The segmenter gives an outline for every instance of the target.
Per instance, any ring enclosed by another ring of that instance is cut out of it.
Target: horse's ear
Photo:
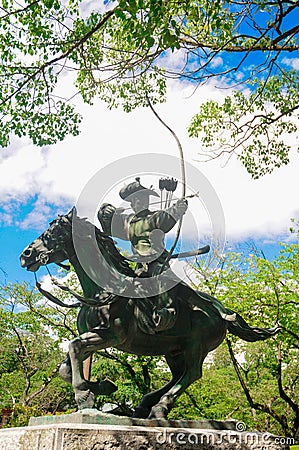
[[[77,215],[77,211],[75,206],[73,206],[67,215],[69,218],[73,218],[72,217]]]

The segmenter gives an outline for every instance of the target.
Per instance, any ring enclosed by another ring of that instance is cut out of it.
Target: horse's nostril
[[[31,256],[32,250],[33,249],[28,249],[30,248],[26,249],[25,249],[23,253],[24,256],[27,257]]]

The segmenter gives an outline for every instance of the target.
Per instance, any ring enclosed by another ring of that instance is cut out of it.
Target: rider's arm
[[[100,208],[97,215],[100,223],[102,227],[104,233],[108,235],[111,235],[111,226],[112,218],[116,210],[116,209],[112,204],[104,203]]]
[[[105,203],[100,208],[98,212],[98,218],[101,224],[104,233],[110,236],[116,237],[120,238],[124,240],[128,240],[128,234],[127,230],[128,226],[127,224],[130,216],[122,214],[123,210],[124,209],[116,208],[111,204]]]
[[[153,221],[153,226],[154,228],[163,230],[165,233],[169,232],[185,213],[188,207],[188,203],[187,200],[182,200],[180,199],[172,206],[164,210],[157,211],[152,215],[150,220]]]

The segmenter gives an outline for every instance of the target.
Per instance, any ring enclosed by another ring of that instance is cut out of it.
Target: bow
[[[180,141],[178,137],[174,131],[165,123],[155,110],[148,97],[146,93],[146,99],[148,104],[150,108],[154,114],[162,124],[164,126],[167,128],[174,138],[177,144],[179,152],[180,158],[181,173],[182,183],[182,192],[181,199],[184,199],[186,195],[186,173],[184,157],[183,149]],[[161,269],[161,273],[164,269],[164,268],[169,261],[176,247],[180,234],[182,225],[183,215],[179,221],[178,226],[173,244],[166,259],[165,260],[163,265]]]

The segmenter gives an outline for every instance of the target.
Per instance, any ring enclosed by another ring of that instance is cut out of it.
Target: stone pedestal
[[[263,433],[241,431],[236,431],[236,425],[242,422],[228,421],[227,425],[231,429],[222,429],[226,422],[210,421],[183,421],[179,426],[177,422],[164,421],[163,425],[158,421],[122,418],[113,416],[114,424],[104,424],[103,421],[112,420],[111,415],[102,414],[95,410],[84,410],[77,413],[63,416],[51,416],[39,418],[32,418],[28,427],[0,429],[0,450],[124,450],[128,448],[132,450],[149,450],[162,449],[177,450],[181,449],[224,450],[289,450],[287,439]],[[124,425],[124,421],[134,421],[138,420],[138,424],[130,422]],[[197,428],[200,423],[203,428]],[[192,427],[186,426],[191,423]]]
[[[35,426],[55,424],[64,424],[68,423],[77,424],[92,424],[103,425],[126,426],[157,427],[170,428],[181,428],[225,430],[240,431],[239,424],[243,425],[242,431],[244,431],[244,424],[233,419],[221,421],[217,420],[186,420],[144,419],[139,419],[115,415],[101,412],[95,409],[84,409],[71,414],[67,414],[52,416],[31,417],[29,421],[29,426]]]

